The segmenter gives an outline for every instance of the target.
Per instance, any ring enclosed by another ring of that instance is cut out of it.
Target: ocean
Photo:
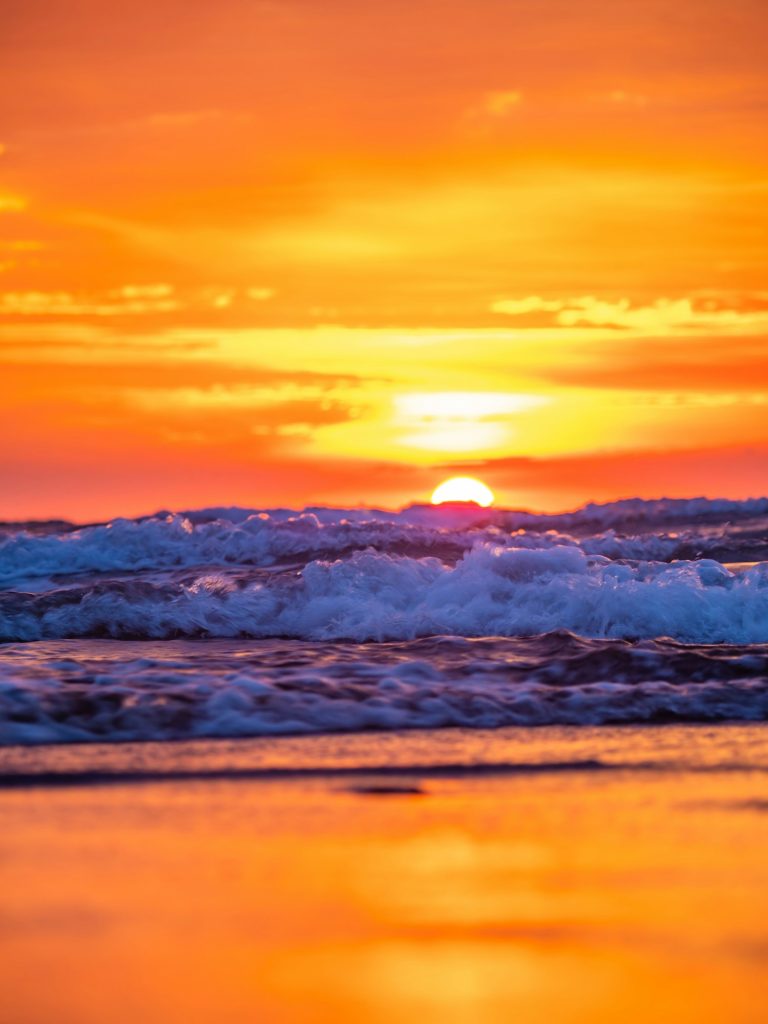
[[[396,512],[318,507],[303,510],[223,508],[171,512],[82,526],[61,522],[0,524],[0,745],[20,745],[226,738],[421,729],[763,721],[768,717],[768,500],[697,500],[626,500],[553,515],[459,505],[415,506]]]

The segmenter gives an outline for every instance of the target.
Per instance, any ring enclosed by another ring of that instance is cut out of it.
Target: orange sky
[[[454,468],[487,480],[504,504],[556,508],[628,495],[755,494],[768,491],[768,14],[762,0],[686,0],[680,3],[552,0],[263,0],[136,1],[123,11],[100,0],[25,0],[4,11],[0,59],[4,70],[0,143],[0,517],[96,517],[206,504],[402,503],[423,499]]]

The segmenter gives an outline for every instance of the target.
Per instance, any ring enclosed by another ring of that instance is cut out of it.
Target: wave
[[[562,631],[525,639],[439,637],[403,643],[365,644],[298,643],[294,641],[123,643],[100,641],[19,645],[6,649],[0,693],[0,744],[183,739],[421,728],[688,721],[761,720],[768,716],[768,647],[691,647],[664,641],[629,642],[587,640]]]
[[[334,561],[313,560],[298,570],[190,573],[156,579],[111,579],[57,588],[40,594],[13,591],[0,594],[0,638],[4,641],[83,637],[143,638],[206,637],[286,637],[311,640],[404,640],[439,634],[462,636],[526,636],[562,629],[593,638],[651,638],[665,636],[689,643],[768,643],[768,564],[733,573],[715,560],[625,563],[587,554],[577,546],[530,548],[477,543],[453,565],[435,557],[415,558],[365,550]]]
[[[438,557],[454,561],[478,543],[498,543],[521,547],[574,546],[589,554],[618,558],[665,560],[709,556],[731,561],[768,559],[768,498],[736,502],[706,499],[650,501],[635,500],[588,506],[574,513],[542,516],[530,513],[456,506],[413,506],[398,513],[375,510],[318,508],[305,510],[204,509],[195,512],[167,513],[136,519],[121,519],[82,528],[48,523],[0,532],[0,587],[29,588],[33,581],[85,573],[104,573],[210,565],[262,567],[334,557],[369,548],[392,554]],[[676,522],[689,524],[685,530],[668,532],[664,527]],[[626,533],[642,526],[645,532]]]
[[[555,516],[465,506],[413,507],[399,513],[360,509],[207,509],[76,527],[60,523],[10,525],[0,535],[0,744],[168,739],[382,729],[679,721],[763,720],[768,715],[768,501],[694,501],[625,501]]]

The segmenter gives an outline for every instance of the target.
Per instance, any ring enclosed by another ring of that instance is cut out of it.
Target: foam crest
[[[211,509],[182,513],[165,513],[134,520],[118,518],[106,523],[77,529],[53,524],[44,529],[6,530],[0,541],[0,588],[41,589],[45,580],[80,574],[161,571],[194,566],[270,566],[328,558],[371,547],[385,553],[440,557],[454,561],[478,543],[493,542],[519,548],[578,547],[587,554],[600,554],[613,559],[669,560],[710,555],[735,561],[768,558],[768,523],[759,521],[759,515],[768,515],[768,498],[742,502],[695,501],[620,502],[602,506],[590,505],[574,513],[541,517],[530,513],[447,506],[414,506],[399,513],[356,509],[312,509],[299,512],[288,510]],[[726,515],[737,521],[758,520],[754,531],[717,530],[712,524]],[[688,525],[680,532],[664,531],[664,524],[686,520]],[[623,528],[643,531],[628,534]]]
[[[435,557],[415,558],[365,550],[334,561],[314,560],[298,571],[264,574],[213,572],[160,582],[118,580],[64,588],[40,595],[6,593],[0,602],[0,637],[6,641],[72,637],[158,638],[179,637],[290,637],[298,639],[402,640],[438,634],[461,636],[527,636],[562,628],[589,638],[649,638],[668,636],[689,643],[768,643],[768,567],[763,565],[735,574],[716,561],[619,563],[568,545],[537,549],[478,543],[453,565]]]

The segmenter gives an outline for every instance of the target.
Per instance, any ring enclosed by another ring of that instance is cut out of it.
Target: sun
[[[433,493],[431,500],[432,504],[437,505],[447,502],[467,502],[474,503],[482,507],[489,507],[494,501],[493,492],[484,484],[476,479],[468,477],[453,477],[440,484]]]

